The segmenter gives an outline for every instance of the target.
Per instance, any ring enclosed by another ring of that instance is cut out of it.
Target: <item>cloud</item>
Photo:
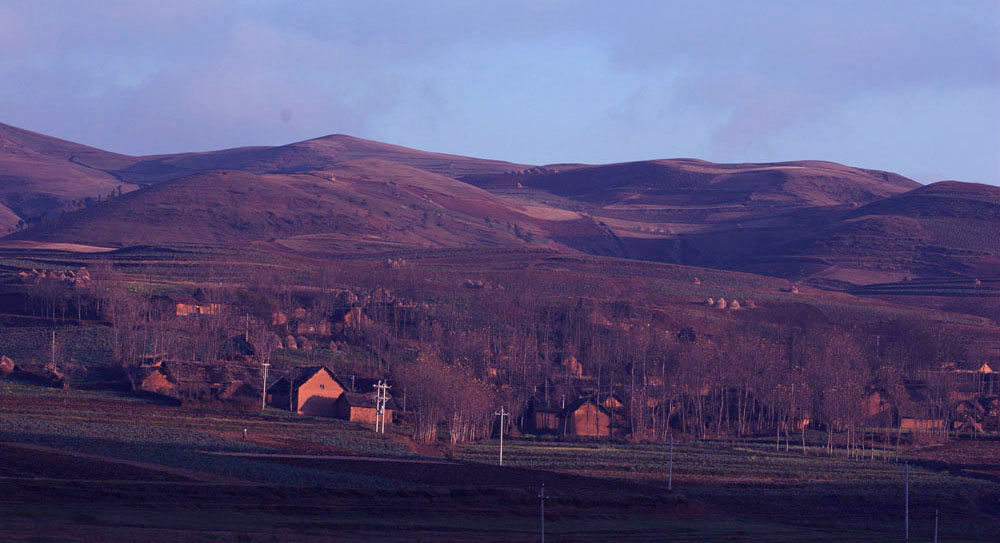
[[[1000,182],[997,164],[956,164],[961,152],[987,153],[1000,142],[965,106],[947,100],[972,93],[996,94],[1000,84],[1000,4],[993,2],[665,2],[523,2],[486,4],[452,0],[436,2],[351,2],[263,0],[245,4],[217,1],[0,2],[0,121],[120,151],[154,153],[288,142],[338,132],[449,152],[479,154],[523,162],[608,161],[683,155],[720,160],[800,159],[799,153],[848,162],[871,158],[849,142],[856,132],[894,124],[888,109],[861,108],[863,103],[895,104],[917,93],[937,111],[907,110],[919,132],[880,147],[886,163],[866,166],[918,171],[954,171]],[[939,141],[934,132],[958,123],[971,127],[966,142]],[[994,108],[977,115],[1000,123]],[[941,145],[940,154],[911,152]]]

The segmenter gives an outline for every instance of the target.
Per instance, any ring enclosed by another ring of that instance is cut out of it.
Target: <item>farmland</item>
[[[497,441],[438,448],[419,448],[409,440],[407,427],[392,427],[385,437],[372,434],[370,427],[338,420],[290,416],[269,410],[259,415],[170,406],[121,393],[54,389],[0,381],[0,450],[5,460],[0,468],[0,518],[5,518],[4,538],[61,541],[139,538],[148,541],[396,540],[459,541],[533,541],[538,528],[537,490],[545,482],[548,536],[554,541],[645,540],[667,537],[680,540],[771,538],[787,540],[885,540],[900,534],[903,478],[900,463],[819,456],[819,446],[803,456],[795,446],[777,453],[767,440],[731,442],[678,439],[674,449],[673,492],[666,490],[669,447],[656,444],[569,443],[550,440],[507,440],[504,468],[496,466]],[[911,530],[928,539],[935,507],[941,510],[941,536],[950,541],[989,541],[1000,527],[1000,486],[993,481],[953,475],[940,467],[920,467],[917,452],[911,479]],[[33,531],[44,522],[48,540]]]

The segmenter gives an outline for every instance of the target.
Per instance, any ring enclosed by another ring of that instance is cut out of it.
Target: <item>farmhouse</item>
[[[607,437],[611,435],[611,412],[592,397],[581,397],[568,406],[565,412],[566,435],[574,437]]]
[[[945,422],[943,418],[932,417],[915,414],[903,415],[900,418],[900,429],[904,430],[919,431],[942,431],[945,427]]]
[[[324,366],[297,368],[271,385],[268,389],[267,397],[270,404],[276,407],[290,410],[299,414],[315,416],[336,416],[336,402],[346,390],[336,378],[330,369]]]
[[[533,405],[529,409],[528,418],[526,422],[526,430],[535,433],[562,433],[563,413],[564,409],[557,407],[547,407],[543,405]]]
[[[884,391],[878,390],[873,390],[866,394],[862,401],[863,415],[866,423],[875,426],[894,426],[896,417],[895,410]]]
[[[140,368],[137,377],[137,388],[144,392],[174,399],[183,402],[198,402],[219,401],[249,407],[256,404],[259,408],[260,389],[248,383],[257,383],[259,378],[253,371],[241,366],[227,364],[221,361],[211,363],[177,360],[157,360]]]
[[[375,424],[376,420],[375,393],[358,393],[344,392],[337,401],[336,406],[336,417],[355,422],[359,422]],[[395,410],[395,404],[390,400],[386,406],[385,420],[391,421]]]
[[[216,303],[202,303],[192,300],[188,301],[180,301],[175,303],[175,315],[178,317],[187,317],[195,315],[214,315],[218,314],[222,311],[223,305]]]

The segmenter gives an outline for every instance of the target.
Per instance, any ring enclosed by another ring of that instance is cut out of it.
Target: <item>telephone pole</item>
[[[377,384],[373,385],[376,390],[376,408],[375,433],[385,433],[385,413],[388,397],[388,389],[391,388],[386,381],[379,380]]]
[[[937,507],[935,510],[935,515],[934,536],[933,541],[934,543],[938,543],[938,523],[939,511]]]
[[[671,432],[670,436],[670,448],[668,470],[668,491],[672,491],[672,475],[673,453],[673,437]]]
[[[500,439],[499,464],[501,467],[503,464],[503,443],[504,427],[505,417],[509,418],[510,413],[506,412],[505,411],[503,406],[501,406],[500,410],[495,412],[495,415],[500,417],[500,423],[499,427]]]
[[[904,464],[905,480],[905,488],[904,492],[905,502],[905,541],[909,541],[909,477],[910,467],[908,462]]]
[[[542,482],[540,491],[538,495],[540,502],[541,531],[541,543],[545,543],[545,509],[544,504],[547,497],[545,494],[544,482]]]
[[[266,362],[262,364],[263,368],[263,378],[262,401],[262,406],[261,410],[264,411],[266,404],[266,397],[267,383],[268,371],[270,364]]]

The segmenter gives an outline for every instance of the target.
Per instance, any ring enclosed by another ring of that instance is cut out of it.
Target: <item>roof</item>
[[[291,370],[288,375],[281,377],[268,388],[269,392],[279,386],[282,382],[286,383],[291,379],[293,388],[297,389],[320,372],[324,371],[328,373],[332,379],[343,385],[329,368],[325,366],[309,366],[305,367],[297,367]]]
[[[375,392],[365,393],[352,393],[346,391],[340,395],[340,400],[346,402],[349,406],[375,408]],[[397,407],[391,396],[386,403],[386,408],[390,410],[395,410]]]
[[[567,405],[566,412],[571,413],[575,411],[585,404],[590,403],[596,406],[598,409],[606,414],[610,415],[610,413],[604,406],[597,402],[593,396],[585,396],[579,398]]]

